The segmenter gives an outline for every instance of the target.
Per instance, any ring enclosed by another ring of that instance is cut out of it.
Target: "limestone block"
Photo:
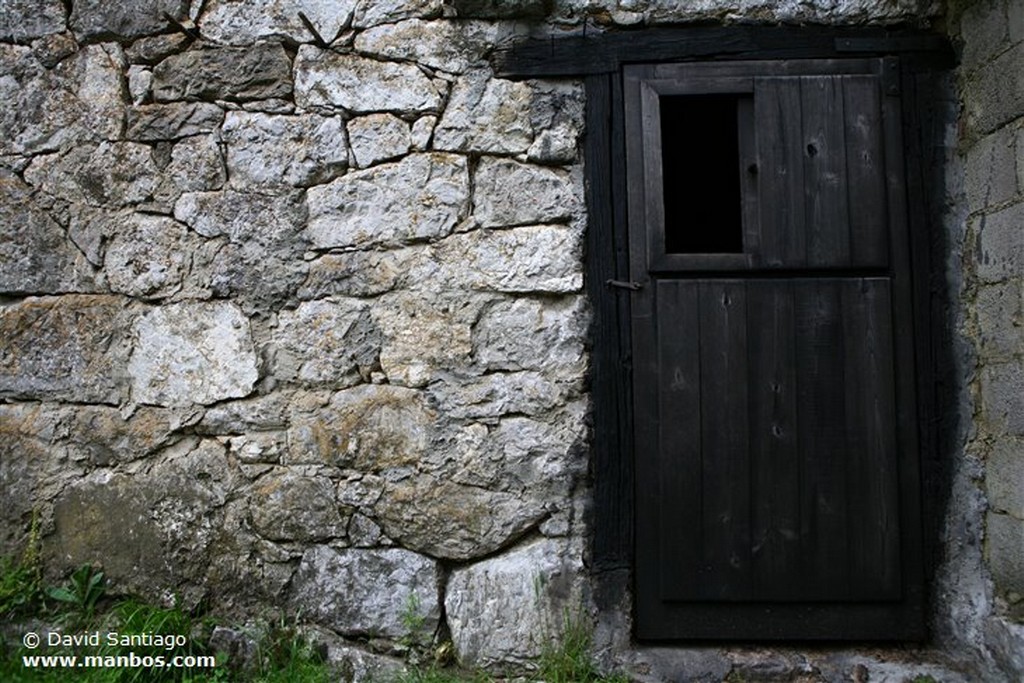
[[[455,418],[489,418],[515,413],[534,416],[545,414],[554,408],[565,403],[575,389],[574,383],[558,383],[535,371],[507,373],[490,373],[479,378],[462,382],[450,381],[440,381],[430,385],[429,390],[442,412]]]
[[[585,100],[582,84],[578,82],[541,81],[533,84],[534,93],[530,114],[531,125],[537,136],[527,151],[527,156],[530,161],[548,164],[567,164],[573,162],[577,154],[579,138],[584,126],[584,114]]]
[[[452,91],[449,102],[434,132],[434,148],[440,150],[491,153],[516,154],[526,152],[533,140],[533,131],[530,120],[531,90],[527,84],[492,78],[486,70],[475,70],[459,78]]]
[[[370,635],[397,638],[408,635],[410,618],[420,622],[423,631],[431,633],[440,619],[436,585],[438,578],[436,564],[430,559],[404,549],[356,550],[337,551],[325,546],[315,546],[304,553],[300,566],[294,577],[291,598],[293,606],[306,616],[342,635]]]
[[[0,169],[0,291],[7,294],[30,293],[35,294],[93,290],[93,275],[89,263],[67,238],[62,228],[48,214],[37,207],[31,198],[31,188],[26,185],[13,173]]]
[[[359,0],[353,19],[353,26],[357,28],[366,28],[382,24],[392,24],[409,18],[434,18],[440,16],[443,4],[442,0]]]
[[[192,39],[180,32],[171,33],[141,38],[130,45],[126,50],[126,56],[131,63],[151,65],[155,64],[172,54],[180,52],[187,48]]]
[[[179,430],[191,423],[190,419],[173,411],[152,407],[141,407],[125,418],[118,407],[96,406],[75,406],[60,416],[67,428],[67,436],[63,444],[70,459],[74,461],[83,461],[93,466],[106,467],[142,459],[178,442],[184,438]]]
[[[1024,202],[1019,202],[975,221],[975,226],[979,233],[977,253],[977,273],[982,282],[998,282],[1024,273]]]
[[[190,241],[186,226],[168,217],[144,214],[130,213],[121,216],[105,255],[105,271],[108,283],[112,291],[137,297],[162,298],[175,293],[180,287],[189,265]]]
[[[1005,0],[988,0],[965,7],[960,19],[960,36],[963,41],[963,49],[961,57],[961,65],[970,72],[1008,46],[1008,25],[1005,7]]]
[[[75,0],[72,6],[69,24],[79,40],[112,39],[121,40],[165,32],[170,24],[163,15],[168,14],[180,22],[187,18],[188,0]]]
[[[138,105],[144,103],[150,96],[152,81],[152,71],[146,68],[133,65],[129,69],[127,76],[128,82],[128,89],[132,103]]]
[[[211,556],[215,553],[227,495],[235,485],[222,447],[208,441],[197,443],[193,440],[181,443],[148,472],[129,475],[100,470],[75,482],[61,493],[54,506],[54,530],[51,544],[47,544],[47,565],[57,571],[67,571],[86,563],[101,564],[109,579],[124,590],[155,601],[167,591],[172,591],[184,602],[193,604],[200,596]]]
[[[68,463],[56,442],[62,412],[50,410],[38,403],[0,404],[0,490],[3,494],[0,498],[0,552],[9,557],[20,557],[25,550],[34,511],[38,514],[41,501],[49,499],[70,478],[80,476],[79,470]]]
[[[156,199],[172,206],[183,192],[213,191],[221,188],[227,180],[227,173],[219,144],[215,136],[207,135],[199,135],[179,140],[172,149],[170,162],[163,170],[161,183],[156,192]]]
[[[281,462],[283,456],[287,450],[287,441],[285,432],[274,431],[276,432],[258,432],[226,438],[229,454],[245,464],[276,464]]]
[[[354,469],[364,472],[391,476],[411,471],[423,458],[431,443],[437,413],[430,408],[421,392],[411,389],[386,385],[362,385],[336,393],[328,406],[318,410],[293,414],[289,431],[290,462],[326,464]]]
[[[510,416],[501,418],[497,425],[487,428],[476,422],[460,431],[456,444],[448,456],[452,462],[444,464],[446,473],[451,467],[450,479],[459,484],[509,492],[557,505],[559,501],[567,500],[574,483],[586,474],[587,460],[585,456],[586,426],[586,401],[578,400],[563,408],[556,408],[539,417]]]
[[[224,111],[214,103],[180,103],[141,105],[130,109],[128,115],[128,130],[126,136],[129,140],[146,141],[174,140],[192,135],[212,133],[218,130],[224,120]]]
[[[481,557],[496,551],[538,524],[547,514],[543,501],[517,494],[486,490],[427,475],[419,475],[386,484],[381,498],[374,506],[374,512],[385,533],[403,546],[431,556],[460,561]]]
[[[137,340],[128,365],[132,383],[132,397],[137,403],[170,406],[189,406],[245,396],[252,391],[258,376],[248,321],[234,304],[218,303],[182,303],[155,308],[135,322],[134,333]]]
[[[979,331],[980,356],[984,360],[1007,360],[1024,349],[1024,316],[1022,316],[1022,300],[1021,281],[1016,278],[994,285],[986,285],[978,288],[975,308]]]
[[[373,318],[383,338],[380,354],[380,364],[390,383],[408,386],[424,386],[439,370],[463,367],[469,364],[471,351],[471,328],[482,303],[471,300],[426,300],[421,294],[400,293],[394,296],[381,297],[373,307]]]
[[[404,155],[409,151],[411,143],[410,125],[392,114],[371,114],[349,120],[347,129],[350,143],[357,167],[363,168]]]
[[[276,392],[266,395],[221,403],[206,410],[196,428],[198,434],[241,434],[258,431],[274,431],[284,429],[288,426],[288,403],[292,398],[292,394]]]
[[[1012,678],[1019,678],[1024,676],[1024,625],[1015,622],[1005,617],[993,615],[987,618],[984,625],[985,645],[1000,664],[1004,672]]]
[[[965,118],[969,133],[986,134],[1024,114],[1024,41],[1011,48],[980,68],[966,80],[963,92]]]
[[[417,151],[423,151],[429,148],[437,118],[434,116],[421,116],[412,124],[411,135],[412,148]]]
[[[583,565],[580,549],[562,540],[540,539],[522,545],[504,554],[452,571],[446,590],[445,605],[453,642],[458,652],[460,662],[468,666],[487,666],[497,664],[530,664],[545,644],[559,641],[566,616],[575,619],[585,619],[586,602]]]
[[[436,247],[439,275],[443,282],[473,289],[506,292],[541,292],[562,293],[578,291],[582,285],[582,263],[580,237],[576,231],[560,226],[528,226],[505,230],[478,230],[449,237]]]
[[[300,258],[307,244],[304,232],[306,208],[302,191],[291,191],[277,196],[227,190],[223,192],[184,193],[174,206],[174,216],[205,237],[226,239],[227,244],[217,249],[210,258],[195,257],[194,277],[206,283],[210,290],[219,296],[232,296],[249,310],[277,308],[290,299],[305,278],[306,265]]]
[[[300,12],[307,17],[323,40],[332,42],[350,21],[357,0],[211,0],[197,22],[204,38],[226,45],[248,45],[263,39],[280,38],[299,43],[313,42],[314,37],[299,17]]]
[[[469,181],[466,159],[457,155],[430,153],[411,155],[396,163],[382,165],[349,174],[325,186],[310,188],[307,197],[310,213],[308,232],[315,248],[353,247],[366,248],[379,245],[397,245],[408,241],[439,237],[449,234],[456,224],[464,218],[468,209]]]
[[[359,300],[318,300],[303,302],[294,311],[281,311],[274,335],[274,376],[284,381],[297,381],[307,385],[329,385],[335,388],[342,388],[358,383],[362,375],[368,376],[376,364],[380,346],[380,333],[372,320],[367,305]]]
[[[372,683],[376,681],[399,680],[407,675],[406,666],[401,660],[386,656],[365,651],[354,646],[332,634],[320,632],[313,636],[314,642],[323,644],[326,648],[326,660],[340,675],[340,683]]]
[[[23,42],[51,34],[63,32],[65,26],[65,10],[61,0],[0,0],[0,42]]]
[[[129,354],[123,331],[128,321],[121,297],[106,296],[67,295],[59,297],[30,297],[19,303],[0,308],[0,337],[4,342],[0,347],[0,397],[35,400],[60,400],[73,402],[119,404],[125,397],[127,384],[124,369]]]
[[[423,246],[412,246],[381,252],[372,251],[326,254],[311,263],[308,278],[299,292],[299,297],[303,299],[319,298],[330,295],[359,296],[375,296],[409,284],[413,281],[413,276],[425,277],[429,281],[431,272],[436,269],[431,248]]]
[[[989,512],[986,517],[986,554],[989,567],[998,590],[1002,593],[1011,591],[1024,595],[1024,553],[1020,552],[1024,545],[1024,521],[1011,515],[994,512]]]
[[[433,82],[415,65],[391,62],[383,62],[350,54],[340,54],[305,45],[299,48],[295,65],[295,99],[297,106],[305,108],[339,108],[356,113],[389,112],[393,113],[435,111],[441,106],[441,96]]]
[[[246,47],[230,47],[193,50],[167,57],[154,68],[153,98],[159,102],[179,100],[219,100],[238,101],[289,97],[292,92],[291,62],[282,45],[277,43],[260,43]]]
[[[1002,438],[995,443],[986,461],[986,482],[988,497],[991,509],[996,512],[1009,514],[1019,519],[1024,519],[1024,443],[1016,439]]]
[[[98,145],[85,145],[75,148],[64,154],[53,154],[36,157],[23,174],[27,182],[48,194],[66,201],[78,202],[92,206],[121,207],[138,204],[150,198],[159,183],[159,171],[153,159],[151,147],[133,142],[103,142]]]
[[[524,164],[511,160],[486,157],[481,160],[475,174],[474,215],[482,227],[524,225],[567,221],[572,215],[580,210],[571,174],[567,171]],[[529,197],[529,201],[524,201],[524,197]]]
[[[344,537],[346,524],[335,501],[334,488],[330,481],[324,477],[301,476],[285,470],[279,470],[260,478],[253,490],[250,499],[253,528],[263,537],[275,541],[322,541],[335,538]]]
[[[501,300],[488,307],[482,314],[473,332],[474,358],[489,370],[539,370],[556,377],[580,377],[586,368],[585,348],[589,319],[585,299],[574,296],[563,299],[549,299],[521,298]]]
[[[332,180],[343,173],[348,163],[348,150],[345,142],[344,123],[340,117],[323,117],[315,115],[291,116],[244,112],[229,112],[224,121],[223,138],[227,145],[227,165],[232,184],[240,188],[261,186],[268,187],[294,186],[303,187]]]
[[[73,35],[67,32],[51,34],[33,41],[31,45],[33,54],[40,63],[48,69],[52,69],[62,61],[79,50],[79,46]],[[118,51],[114,48],[110,53],[117,55]]]
[[[5,133],[0,138],[0,154],[29,154],[58,150],[81,142],[116,138],[120,136],[124,121],[119,49],[114,46],[89,45],[48,71],[39,63],[28,47],[0,44],[0,97],[0,129]]]
[[[1012,128],[1003,128],[980,140],[966,153],[965,181],[969,211],[978,211],[1003,203],[1013,198],[1017,190],[1017,178],[1016,141]]]
[[[1009,363],[989,364],[982,368],[980,375],[981,383],[981,405],[983,418],[990,423],[991,428],[998,432],[1002,431],[1014,435],[1024,435],[1024,370],[1018,361]]]
[[[391,59],[416,62],[448,73],[462,73],[473,64],[480,63],[493,46],[507,36],[511,29],[493,23],[473,21],[458,22],[412,19],[393,24],[388,24],[370,28],[358,34],[353,47],[360,53]]]

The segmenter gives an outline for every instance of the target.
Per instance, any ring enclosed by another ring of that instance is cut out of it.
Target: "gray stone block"
[[[15,175],[0,168],[0,292],[7,294],[48,294],[64,292],[86,292],[94,289],[92,269],[85,257],[76,249],[59,224],[31,200],[31,189]]]
[[[985,361],[1007,360],[1014,355],[1024,351],[1024,316],[1022,316],[1022,294],[1021,279],[1013,278],[1005,282],[993,285],[986,285],[979,287],[975,306],[979,331],[980,356]]]
[[[1017,192],[1017,137],[1012,127],[1004,127],[979,140],[966,154],[965,181],[969,211],[976,212],[1011,200]]]
[[[123,126],[124,110],[118,49],[114,46],[87,46],[50,69],[44,68],[28,47],[0,44],[0,73],[5,74],[0,83],[0,126],[0,153],[27,154],[59,150],[81,142],[119,138]]]
[[[559,642],[567,617],[579,621],[586,618],[585,604],[584,571],[580,549],[562,540],[540,539],[522,545],[504,554],[452,571],[446,591],[445,603],[452,639],[462,663],[471,666],[530,664],[546,644]],[[579,628],[588,628],[583,622]]]
[[[988,133],[1024,114],[1024,42],[1015,45],[992,61],[985,64],[970,76],[963,90],[965,117],[969,132],[974,134],[983,135]]]
[[[343,174],[348,164],[348,149],[345,143],[345,125],[340,117],[325,117],[314,115],[289,116],[242,112],[229,112],[225,118],[222,134],[227,146],[227,169],[232,185],[241,189],[247,188],[296,186],[301,187],[327,182]]]
[[[961,61],[962,67],[971,72],[985,61],[1006,48],[1009,43],[1006,0],[983,0],[966,8],[961,17],[961,35],[964,45]]]
[[[1024,595],[1024,521],[1008,514],[991,512],[987,514],[986,547],[986,557],[997,589],[1000,593],[1013,592]]]
[[[984,282],[998,282],[1024,274],[1024,201],[975,219],[974,226],[978,234],[977,271],[979,278]]]
[[[0,308],[0,398],[7,398],[120,404],[126,397],[127,381],[125,370],[128,352],[125,328],[129,321],[121,297],[105,296],[67,295],[59,297],[28,298],[17,304]]]
[[[1017,362],[985,365],[980,374],[981,384],[981,406],[983,418],[990,424],[990,428],[996,431],[1003,431],[1015,435],[1024,435],[1024,368]]]
[[[153,92],[156,102],[166,102],[180,100],[218,100],[239,101],[289,97],[292,92],[291,62],[282,45],[274,43],[262,43],[242,48],[215,48],[189,51],[167,57],[154,68]]]
[[[484,157],[480,162],[475,174],[474,216],[482,227],[507,227],[519,225],[565,222],[581,211],[580,190],[576,187],[574,175],[564,170],[519,163],[513,160]]]
[[[65,19],[64,4],[59,0],[0,0],[0,42],[22,42],[64,31],[65,27]]]
[[[991,509],[996,512],[1009,514],[1019,519],[1024,519],[1024,442],[1014,438],[999,438],[989,454],[986,463],[986,481],[987,493]],[[1022,547],[1019,552],[1024,552]]]
[[[167,104],[142,105],[129,109],[127,138],[131,140],[150,141],[176,140],[184,137],[213,132],[219,128],[224,119],[224,111],[217,105],[210,103],[173,103]]]
[[[468,167],[465,157],[449,154],[411,154],[400,161],[350,173],[326,185],[311,188],[307,195],[310,214],[307,231],[315,247],[323,249],[335,247],[364,249],[381,245],[394,245],[448,235],[468,213],[470,188]]]
[[[187,18],[189,4],[187,0],[75,0],[69,21],[70,26],[79,40],[88,41],[99,39],[114,39],[119,40],[136,38],[141,36],[165,32],[171,24],[163,15],[168,14],[180,22]]]
[[[197,22],[204,38],[225,45],[248,45],[264,39],[283,38],[299,43],[313,43],[314,37],[299,16],[300,12],[308,18],[321,38],[329,42],[336,38],[343,27],[350,22],[357,0],[210,0]]]
[[[442,10],[443,0],[374,0],[370,2],[358,2],[353,19],[353,27],[358,28],[366,28],[382,24],[391,24],[408,19],[416,18],[423,19],[440,17]]]
[[[358,550],[353,549],[338,551],[325,546],[314,546],[306,551],[293,580],[292,603],[304,615],[340,634],[398,638],[422,635],[410,633],[412,627],[425,634],[432,634],[437,625],[440,612],[437,597],[438,574],[435,561],[404,549]]]
[[[322,108],[333,109],[338,108],[357,113],[371,113],[385,111],[397,113],[432,111],[437,110],[442,104],[441,94],[433,82],[414,64],[379,61],[350,54],[340,54],[305,45],[298,50],[295,66],[295,101],[298,106],[309,109]]]
[[[134,334],[137,340],[127,368],[132,379],[132,397],[137,403],[167,406],[187,406],[212,403],[225,399],[245,396],[252,391],[258,375],[248,320],[234,304],[224,302],[174,304],[153,309],[136,323]]]

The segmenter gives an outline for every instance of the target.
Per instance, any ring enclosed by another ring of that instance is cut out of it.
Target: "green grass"
[[[0,640],[0,682],[13,683],[326,683],[337,676],[294,627],[283,624],[271,629],[259,643],[257,663],[246,671],[210,649],[208,640],[211,624],[198,621],[180,606],[162,607],[134,599],[109,600],[104,572],[91,566],[80,567],[60,586],[43,588],[38,564],[0,557],[0,620],[10,623],[32,619],[60,627],[65,634],[100,633],[99,645],[54,645],[30,649],[16,641]],[[131,657],[160,657],[169,660],[176,656],[217,657],[216,668],[162,668],[115,666],[100,668],[26,668],[23,663],[23,656],[48,655],[114,657]],[[164,636],[180,636],[181,643],[146,645],[130,638],[141,634],[160,634]]]
[[[15,683],[329,683],[340,678],[294,624],[278,623],[258,639],[256,662],[247,669],[211,650],[208,639],[213,627],[211,618],[191,614],[179,606],[163,607],[134,599],[111,600],[103,571],[89,565],[78,568],[60,587],[43,587],[36,555],[27,553],[19,560],[0,558],[0,621],[15,623],[33,618],[62,627],[66,634],[100,633],[100,646],[45,646],[32,650],[19,643],[0,638],[0,682]],[[590,634],[583,621],[566,619],[561,636],[543,647],[533,679],[551,683],[629,683],[625,676],[602,677],[592,661]],[[21,657],[37,655],[65,655],[111,657],[127,657],[134,653],[135,657],[216,656],[217,667],[206,669],[126,667],[92,668],[26,668]],[[376,683],[492,683],[497,680],[483,671],[462,668],[452,663],[453,651],[450,643],[444,643],[434,651],[435,663],[408,667],[395,680]],[[409,645],[426,648],[429,637],[422,633],[423,622],[417,601],[411,597],[402,616]],[[130,635],[155,634],[182,636],[183,643],[166,646],[147,646],[131,641]],[[109,632],[121,636],[110,641]]]

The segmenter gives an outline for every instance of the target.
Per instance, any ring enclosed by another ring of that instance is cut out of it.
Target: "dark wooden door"
[[[888,80],[888,59],[630,66],[624,70],[631,278],[641,286],[632,299],[634,443],[636,462],[635,586],[637,633],[640,638],[821,639],[914,639],[923,633],[913,340],[898,93]]]

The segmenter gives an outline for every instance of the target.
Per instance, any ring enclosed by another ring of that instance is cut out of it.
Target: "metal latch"
[[[632,291],[638,291],[644,286],[640,283],[629,281],[629,282],[610,279],[606,281],[606,286],[624,289]]]

